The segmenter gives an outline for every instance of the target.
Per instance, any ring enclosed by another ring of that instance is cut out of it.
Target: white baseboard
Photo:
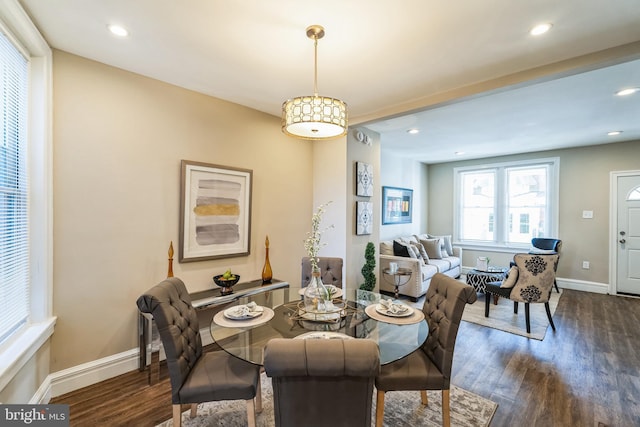
[[[50,399],[61,395],[138,369],[139,352],[138,347],[124,352],[73,367],[50,374],[45,380],[29,403],[48,403]],[[208,328],[202,328],[200,332],[203,346],[212,344],[213,340]],[[160,361],[165,359],[164,351],[160,350]]]

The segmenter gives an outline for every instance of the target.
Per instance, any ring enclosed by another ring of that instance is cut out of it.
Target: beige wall
[[[601,145],[579,148],[549,151],[471,161],[448,163],[429,166],[429,201],[428,206],[429,228],[434,234],[449,233],[453,230],[453,169],[457,167],[494,162],[550,157],[560,157],[559,232],[558,237],[563,240],[562,255],[558,270],[558,277],[568,279],[608,284],[609,278],[609,181],[611,171],[634,170],[640,169],[640,140],[622,143]],[[468,250],[464,252],[463,265],[474,266],[478,255],[488,255],[487,251],[481,252]],[[506,265],[512,254],[496,253],[490,255],[493,263]],[[582,219],[582,210],[592,210],[594,215],[593,219]],[[582,260],[590,261],[590,270],[582,269]]]
[[[51,342],[51,372],[136,348],[136,299],[144,291],[164,278],[167,271],[167,250],[170,240],[176,249],[174,273],[185,281],[190,291],[212,288],[211,277],[229,268],[247,279],[259,279],[264,261],[264,239],[268,233],[270,240],[270,260],[275,277],[295,283],[299,282],[300,258],[305,254],[302,242],[309,227],[312,207],[312,145],[281,134],[279,118],[62,52],[54,51],[54,312],[58,320]],[[177,262],[180,159],[253,169],[253,195],[250,256],[181,264]]]
[[[380,216],[380,143],[378,134],[367,129],[359,129],[351,128],[347,140],[348,153],[346,167],[347,206],[345,210],[346,216],[346,225],[347,255],[345,260],[347,285],[349,289],[357,289],[365,282],[361,270],[365,263],[364,253],[368,242],[373,242],[376,247],[376,265],[378,265],[377,258],[379,254],[378,248]],[[373,170],[373,192],[372,197],[356,196],[356,162],[362,162],[370,164]],[[356,205],[357,201],[366,202],[371,202],[373,206],[373,222],[371,235],[356,235],[356,216],[357,210]],[[356,130],[360,130],[371,138],[371,145],[367,145],[360,142],[354,137]],[[375,272],[378,277],[377,267]]]

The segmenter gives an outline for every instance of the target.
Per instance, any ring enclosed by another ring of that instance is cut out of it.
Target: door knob
[[[621,239],[619,242],[622,244],[626,243],[626,240],[625,239]]]

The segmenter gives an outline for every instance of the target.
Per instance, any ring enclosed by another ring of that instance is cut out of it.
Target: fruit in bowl
[[[225,273],[218,275],[214,276],[213,279],[216,284],[222,288],[222,294],[232,293],[232,286],[238,283],[240,279],[240,275],[233,274],[229,268]]]

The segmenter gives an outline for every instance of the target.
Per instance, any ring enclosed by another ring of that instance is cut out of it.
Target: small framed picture
[[[373,170],[372,165],[367,163],[361,162],[356,162],[356,195],[370,197],[373,193]]]
[[[412,223],[412,196],[413,190],[401,188],[382,186],[382,225],[389,224]]]
[[[373,204],[370,202],[362,202],[358,201],[356,207],[356,235],[367,235],[372,233],[373,215]]]

